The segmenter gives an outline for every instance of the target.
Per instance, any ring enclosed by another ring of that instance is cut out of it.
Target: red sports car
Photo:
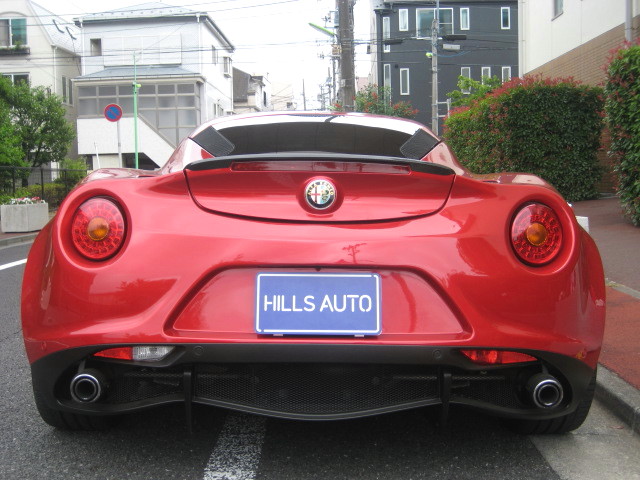
[[[594,242],[578,224],[568,203],[542,179],[526,174],[473,175],[458,163],[449,148],[422,125],[408,120],[355,114],[289,112],[227,117],[207,123],[182,142],[160,171],[109,169],[95,171],[65,199],[54,219],[43,229],[33,244],[23,278],[22,321],[36,404],[43,419],[54,427],[73,429],[103,428],[111,416],[171,402],[184,403],[188,419],[194,403],[294,419],[344,419],[432,405],[440,406],[443,419],[454,403],[508,418],[522,432],[564,432],[577,428],[586,417],[592,400],[606,312],[602,263]]]

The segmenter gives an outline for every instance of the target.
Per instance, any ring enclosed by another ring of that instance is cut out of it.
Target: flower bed
[[[22,198],[12,198],[7,203],[0,206],[0,227],[2,231],[6,233],[19,232],[28,232],[40,230],[49,221],[48,204],[38,197],[24,197]]]

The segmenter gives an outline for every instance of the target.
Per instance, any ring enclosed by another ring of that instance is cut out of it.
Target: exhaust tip
[[[564,394],[562,385],[560,383],[556,378],[550,375],[541,373],[531,377],[527,383],[526,389],[527,389],[535,406],[539,408],[548,409],[556,407],[562,402]]]
[[[96,370],[86,370],[75,375],[72,380],[70,386],[70,392],[73,400],[83,403],[90,403],[95,402],[101,398],[104,392],[105,386],[105,378],[103,374]]]

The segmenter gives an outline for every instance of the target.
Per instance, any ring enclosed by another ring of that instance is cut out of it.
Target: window
[[[99,39],[90,39],[90,52],[91,56],[101,56],[102,54],[102,44],[101,39],[97,38]]]
[[[471,68],[469,67],[461,67],[461,72],[460,74],[462,77],[471,78]],[[471,93],[470,92],[470,90],[466,89],[461,89],[462,93],[467,94]]]
[[[399,31],[407,31],[409,30],[408,19],[408,9],[400,9],[399,12]]]
[[[501,7],[501,29],[510,29],[510,7]]]
[[[418,8],[416,11],[416,34],[418,38],[431,38],[432,34],[432,27],[435,9],[433,8]],[[439,21],[440,35],[453,33],[453,8],[440,8]]]
[[[553,16],[554,18],[562,14],[563,12],[563,0],[553,0]]]
[[[386,87],[391,87],[391,65],[386,63],[383,67],[384,73],[383,86]]]
[[[487,79],[491,78],[491,67],[482,67],[481,72],[482,80],[481,80],[483,85],[485,83],[485,79]]]
[[[2,74],[2,77],[10,79],[13,84],[15,85],[21,82],[25,82],[25,83],[29,84],[29,74],[24,73],[26,74]]]
[[[64,76],[63,75],[61,79],[62,91],[62,95],[63,103],[69,104],[73,104],[72,91],[72,86],[71,79]]]
[[[469,8],[465,7],[460,9],[460,29],[463,30],[469,30],[470,28],[470,23]]]
[[[511,78],[511,67],[509,66],[503,66],[502,69],[502,81],[505,82],[510,80]]]
[[[400,68],[400,95],[410,95],[410,77],[408,68]]]
[[[213,46],[211,47],[212,51],[212,64],[214,65],[218,64],[219,59],[218,56],[218,52],[215,46]]]
[[[10,47],[22,45],[27,45],[26,18],[12,18],[10,19],[0,19],[0,47]]]
[[[383,17],[383,41],[385,40],[389,40],[390,38],[390,17]],[[383,51],[386,52],[390,52],[391,48],[391,46],[387,44],[384,44]]]
[[[200,90],[195,83],[164,83],[154,84],[145,82],[138,91],[138,114],[174,145],[197,126],[201,121],[200,100]],[[80,117],[102,117],[105,106],[111,103],[116,103],[121,106],[126,115],[133,113],[133,90],[130,82],[116,85],[79,86],[77,92],[77,99],[78,113]],[[66,92],[70,93],[68,84]]]
[[[231,57],[225,56],[224,59],[224,63],[223,72],[225,76],[231,76],[232,66],[232,61]]]

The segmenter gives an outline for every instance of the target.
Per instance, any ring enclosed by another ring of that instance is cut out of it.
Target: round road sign
[[[105,107],[104,111],[104,115],[107,120],[113,122],[117,122],[121,118],[123,113],[122,109],[119,105],[115,104],[110,104]]]

